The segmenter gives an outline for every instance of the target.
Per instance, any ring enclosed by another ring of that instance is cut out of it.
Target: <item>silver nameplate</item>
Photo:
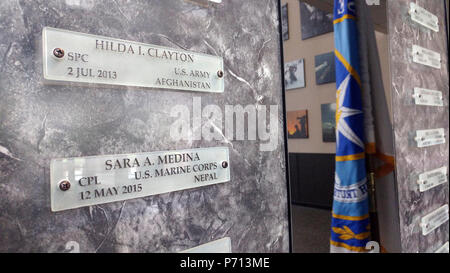
[[[413,58],[413,62],[428,66],[439,69],[441,68],[441,58],[440,54],[431,50],[415,45],[414,44],[412,50]]]
[[[228,237],[226,237],[221,239],[206,243],[193,248],[188,249],[180,252],[181,253],[232,253],[231,248],[231,239]]]
[[[429,190],[435,187],[448,182],[447,173],[447,167],[443,167],[431,171],[420,174],[419,177],[418,183],[420,192],[424,192]]]
[[[183,1],[191,2],[199,4],[203,6],[208,6],[209,3],[208,2],[216,3],[220,3],[223,1],[221,0],[185,0]]]
[[[410,10],[409,12],[413,21],[432,30],[436,32],[439,32],[439,21],[438,17],[430,12],[414,3],[410,3]]]
[[[51,206],[52,211],[58,211],[149,196],[164,193],[182,190],[226,182],[230,180],[229,151],[227,147],[206,148],[155,152],[130,154],[94,156],[60,159],[52,159],[50,168]]]
[[[443,96],[441,91],[425,89],[423,88],[414,88],[414,93],[413,97],[416,105],[435,106],[443,106]]]
[[[447,253],[448,255],[449,251],[449,242],[447,241],[444,245],[434,252],[437,253]]]
[[[449,217],[448,205],[444,205],[444,206],[425,216],[421,219],[422,234],[425,236],[429,234],[437,228],[443,224],[448,221]]]
[[[224,92],[223,61],[222,57],[130,41],[46,27],[43,30],[43,66],[44,78],[49,81],[53,81],[104,84],[159,88],[206,92]]]
[[[443,144],[446,142],[445,137],[445,131],[442,127],[438,129],[426,130],[420,130],[416,131],[416,137],[415,139],[419,148],[432,146],[436,145]]]

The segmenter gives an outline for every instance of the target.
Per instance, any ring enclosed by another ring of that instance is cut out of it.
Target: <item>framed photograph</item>
[[[304,59],[300,59],[302,60],[292,61],[294,62],[285,63],[284,68],[284,74],[285,86],[286,90],[289,90],[299,88],[304,88],[305,86],[305,80],[304,63]]]
[[[325,12],[315,7],[304,2],[300,2],[301,29],[302,35],[302,40],[308,39],[314,37],[328,33],[334,31],[333,20],[333,14]]]
[[[336,124],[335,120],[336,107],[336,103],[332,103],[330,104],[323,104],[321,105],[322,125],[322,130],[323,142],[336,142]]]
[[[293,111],[287,112],[287,122],[288,138],[291,139],[305,139],[309,138],[308,129],[308,111],[306,110],[301,110],[299,111]]]
[[[331,83],[336,81],[335,68],[335,56],[334,52],[324,54],[315,56],[315,64],[316,84],[319,85],[324,84]]]
[[[286,4],[282,6],[281,11],[282,29],[283,42],[289,39],[289,31],[288,12],[288,4]]]

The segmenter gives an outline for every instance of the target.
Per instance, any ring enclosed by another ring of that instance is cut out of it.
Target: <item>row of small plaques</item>
[[[448,170],[446,166],[440,168],[419,174],[417,182],[419,186],[419,191],[424,192],[448,182]],[[449,206],[447,204],[422,217],[420,224],[422,231],[422,235],[426,236],[449,220]],[[413,21],[435,32],[439,32],[439,21],[438,17],[419,6],[415,3],[410,3],[409,13]],[[437,52],[427,49],[417,45],[412,45],[412,62],[437,69],[441,69],[441,55]],[[443,96],[441,91],[415,87],[413,97],[415,105],[444,107]],[[438,129],[424,130],[416,130],[415,140],[418,148],[428,147],[445,143],[445,131],[443,127]],[[442,247],[435,251],[437,253],[449,253],[449,245],[447,241]]]

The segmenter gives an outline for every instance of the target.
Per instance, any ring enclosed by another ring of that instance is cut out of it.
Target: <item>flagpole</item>
[[[368,175],[368,183],[369,201],[370,199],[369,207],[369,211],[371,227],[371,240],[378,242],[381,246],[380,238],[380,234],[378,217],[377,206],[376,194],[375,179],[374,156],[373,154],[367,154],[367,169],[369,170]]]

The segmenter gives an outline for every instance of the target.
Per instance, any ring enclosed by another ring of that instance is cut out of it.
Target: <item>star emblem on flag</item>
[[[337,131],[336,135],[337,145],[339,145],[340,141],[340,132],[344,136],[350,141],[364,149],[364,143],[357,135],[348,124],[345,119],[346,118],[363,113],[361,110],[349,108],[343,105],[346,97],[349,93],[349,84],[351,77],[349,73],[343,82],[342,82],[337,91],[337,104],[336,102],[337,108],[336,117]]]

